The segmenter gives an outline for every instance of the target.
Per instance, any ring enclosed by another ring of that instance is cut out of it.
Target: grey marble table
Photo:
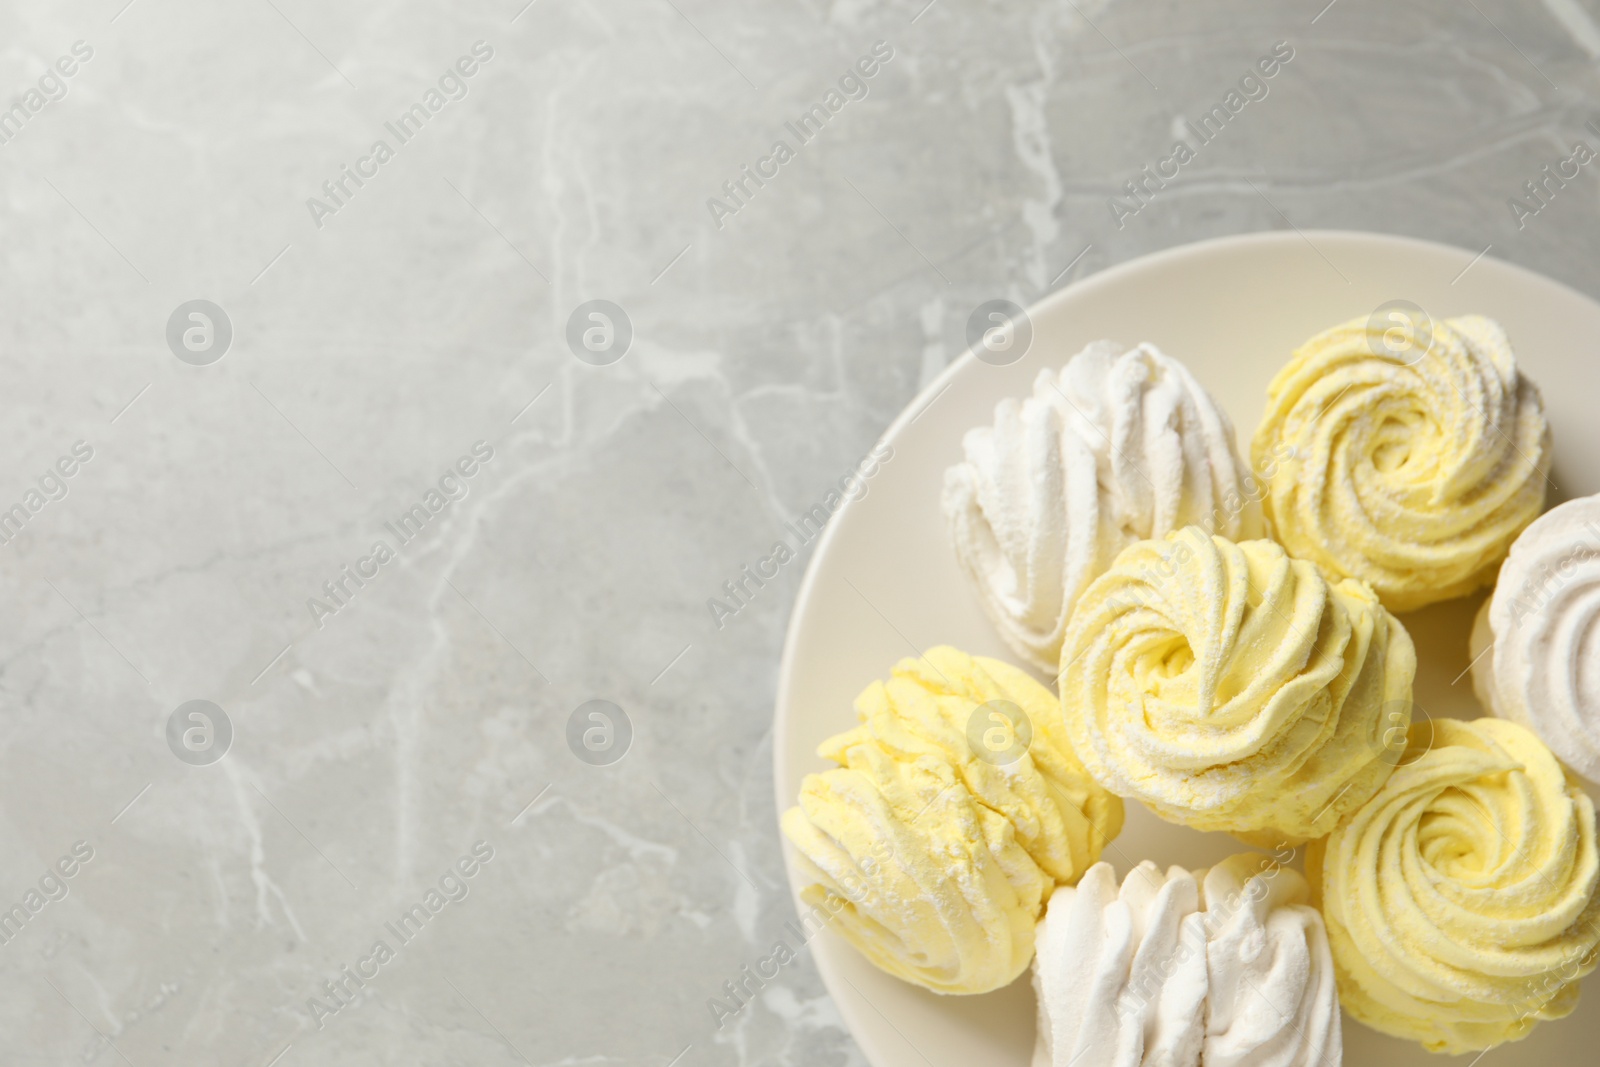
[[[971,309],[1001,296],[1022,304],[1115,263],[1194,239],[1262,229],[1359,228],[1428,237],[1511,260],[1600,294],[1600,166],[1571,163],[1577,141],[1600,149],[1600,5],[1590,0],[1027,3],[990,0],[477,0],[341,3],[306,0],[41,0],[0,9],[0,330],[0,579],[8,605],[0,630],[0,1058],[10,1065],[861,1064],[806,954],[719,1027],[706,1006],[792,919],[771,791],[771,709],[780,644],[805,554],[735,599],[726,590],[863,455],[896,412],[961,350]]]

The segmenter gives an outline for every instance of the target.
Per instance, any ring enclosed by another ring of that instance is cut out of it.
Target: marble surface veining
[[[963,349],[967,314],[997,296],[1021,303],[1136,255],[1211,236],[1289,227],[1387,230],[1482,249],[1600,294],[1600,163],[1538,202],[1523,187],[1599,134],[1600,5],[1591,0],[1000,3],[996,0],[443,0],[328,4],[302,0],[34,0],[1,8],[0,111],[0,589],[0,937],[0,1043],[6,1064],[709,1064],[863,1064],[804,951],[720,1029],[705,1006],[791,919],[771,795],[771,713],[779,650],[804,554],[725,618],[707,607],[853,464],[915,392]],[[1115,198],[1280,41],[1294,57],[1177,179],[1120,213]],[[596,298],[623,308],[633,339],[619,361],[579,360],[566,339],[572,310]],[[233,339],[214,363],[215,334],[166,333],[174,309],[201,298],[223,309]],[[594,698],[621,707],[633,729],[625,759],[603,763],[621,724],[568,719]],[[191,699],[220,707],[233,736],[223,759],[200,763],[223,724],[173,714]],[[839,103],[805,141],[788,129],[833,90]]]

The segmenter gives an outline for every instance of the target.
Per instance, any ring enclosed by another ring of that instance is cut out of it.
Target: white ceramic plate
[[[971,426],[988,423],[999,399],[1027,394],[1040,368],[1056,368],[1091,340],[1149,341],[1184,361],[1233,418],[1243,451],[1264,408],[1266,385],[1296,346],[1316,332],[1399,299],[1414,301],[1436,318],[1480,311],[1506,325],[1523,369],[1541,386],[1557,444],[1551,503],[1600,491],[1600,351],[1600,305],[1548,278],[1469,251],[1397,237],[1342,232],[1256,234],[1184,246],[1121,265],[1050,295],[1029,311],[1035,336],[1024,359],[1000,368],[963,355],[898,417],[884,436],[895,452],[860,499],[840,509],[819,545],[800,590],[784,650],[776,708],[775,777],[779,811],[794,805],[802,775],[826,767],[814,750],[825,737],[854,725],[853,698],[900,659],[941,643],[1016,662],[985,618],[948,545],[939,499],[944,469],[961,458],[961,436]],[[1026,1067],[1034,1041],[1034,998],[1026,975],[1001,992],[971,997],[940,997],[879,972],[832,932],[825,931],[810,942],[819,970],[857,1040],[875,1067]],[[1465,671],[1470,627],[1482,595],[1403,616],[1418,649],[1417,703],[1431,716],[1479,716]],[[1230,837],[1169,826],[1129,800],[1126,828],[1106,855],[1123,876],[1132,862],[1208,866],[1242,847]],[[1487,1053],[1485,1066],[1591,1062],[1600,1043],[1600,981],[1594,975],[1574,1016],[1538,1026],[1528,1040]],[[1378,1034],[1346,1018],[1347,1064],[1432,1065],[1460,1062]]]

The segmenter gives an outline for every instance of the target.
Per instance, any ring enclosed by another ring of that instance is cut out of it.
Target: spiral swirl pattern
[[[1296,557],[1313,561],[1335,576],[1365,580],[1392,611],[1408,611],[1488,585],[1512,541],[1541,511],[1551,458],[1551,439],[1538,389],[1518,372],[1507,335],[1499,324],[1479,315],[1433,322],[1431,335],[1395,351],[1382,326],[1361,318],[1323,332],[1303,344],[1269,386],[1268,405],[1251,447],[1256,461],[1294,450],[1271,476],[1265,506],[1277,539]]]
[[[782,828],[799,853],[797,868],[809,879],[800,896],[880,969],[940,993],[979,993],[1002,987],[1025,970],[1033,955],[1035,925],[1055,885],[1075,882],[1122,827],[1122,803],[1091,781],[1061,734],[1059,706],[1051,693],[1016,667],[942,647],[896,665],[888,682],[873,682],[855,702],[861,725],[824,742],[818,753],[839,766],[803,779],[798,806],[783,814]],[[975,712],[1002,700],[1021,710],[1032,734],[1013,759],[997,760],[974,748],[971,724]]]
[[[1416,662],[1411,639],[1365,585],[1349,580],[1330,585],[1310,563],[1292,559],[1273,541],[1233,542],[1191,527],[1160,541],[1142,541],[1123,551],[1080,600],[1063,643],[1061,689],[1067,735],[1091,775],[1114,794],[1140,799],[1162,818],[1201,829],[1230,831],[1263,841],[1300,840],[1325,835],[1343,814],[1374,794],[1390,772],[1411,713],[1410,697]]]
[[[1125,545],[1193,524],[1235,539],[1265,536],[1259,500],[1265,488],[1247,473],[1236,451],[1234,430],[1227,416],[1181,363],[1146,343],[1126,351],[1112,341],[1099,341],[1078,352],[1059,372],[1041,371],[1030,398],[1005,400],[996,407],[994,424],[969,430],[964,440],[965,461],[947,470],[942,502],[957,557],[976,589],[986,612],[1013,649],[1042,670],[1055,672],[1067,619],[1079,594]]]
[[[1433,1052],[1465,1053],[1524,1037],[1538,1020],[1563,1017],[1575,1007],[1579,978],[1594,968],[1600,936],[1600,860],[1596,853],[1594,804],[1565,775],[1552,754],[1530,731],[1512,721],[1484,719],[1472,721],[1441,720],[1413,725],[1410,752],[1379,793],[1340,824],[1313,857],[1344,1007],[1354,1018],[1387,1034],[1418,1040]]]
[[[1600,783],[1600,495],[1566,502],[1537,519],[1518,538],[1500,572],[1493,597],[1484,605],[1473,634],[1473,685],[1481,702],[1495,714],[1533,729],[1565,764],[1589,780]]]

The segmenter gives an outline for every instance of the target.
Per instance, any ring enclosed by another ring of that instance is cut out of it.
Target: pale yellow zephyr
[[[1597,856],[1594,807],[1535,734],[1510,721],[1486,718],[1472,721],[1441,720],[1413,725],[1409,752],[1382,789],[1312,851],[1308,870],[1317,884],[1339,981],[1341,1002],[1350,1016],[1385,1033],[1422,1042],[1431,1051],[1461,1054],[1522,1038],[1540,1020],[1567,1016],[1576,1005],[1579,978],[1594,968],[1600,936],[1600,860]]]
[[[1411,638],[1364,584],[1352,580],[1329,584],[1312,564],[1291,558],[1270,540],[1234,543],[1192,527],[1124,549],[1075,606],[1062,651],[1061,694],[1067,737],[1093,777],[1114,794],[1139,799],[1164,819],[1202,829],[1232,832],[1257,843],[1295,842],[1327,834],[1342,815],[1376,793],[1403,750],[1416,663]]]
[[[1048,690],[1016,667],[938,646],[921,659],[902,660],[886,682],[873,682],[856,700],[860,725],[823,743],[818,753],[839,766],[803,779],[798,805],[783,814],[782,829],[798,851],[798,866],[809,881],[800,894],[810,920],[829,924],[881,969],[939,993],[981,993],[1007,985],[1025,970],[1033,957],[1035,925],[1056,885],[1075,883],[1122,827],[1122,802],[1096,785],[1073,754],[1061,731],[1059,705]]]
[[[1293,456],[1275,464],[1264,503],[1275,537],[1295,557],[1313,561],[1333,575],[1365,580],[1392,611],[1408,611],[1489,585],[1511,542],[1542,510],[1552,445],[1539,391],[1517,368],[1507,335],[1498,322],[1476,315],[1440,320],[1408,333],[1386,320],[1357,319],[1320,333],[1301,346],[1270,384],[1266,412],[1254,436],[1251,453],[1258,467],[1292,449]]]

